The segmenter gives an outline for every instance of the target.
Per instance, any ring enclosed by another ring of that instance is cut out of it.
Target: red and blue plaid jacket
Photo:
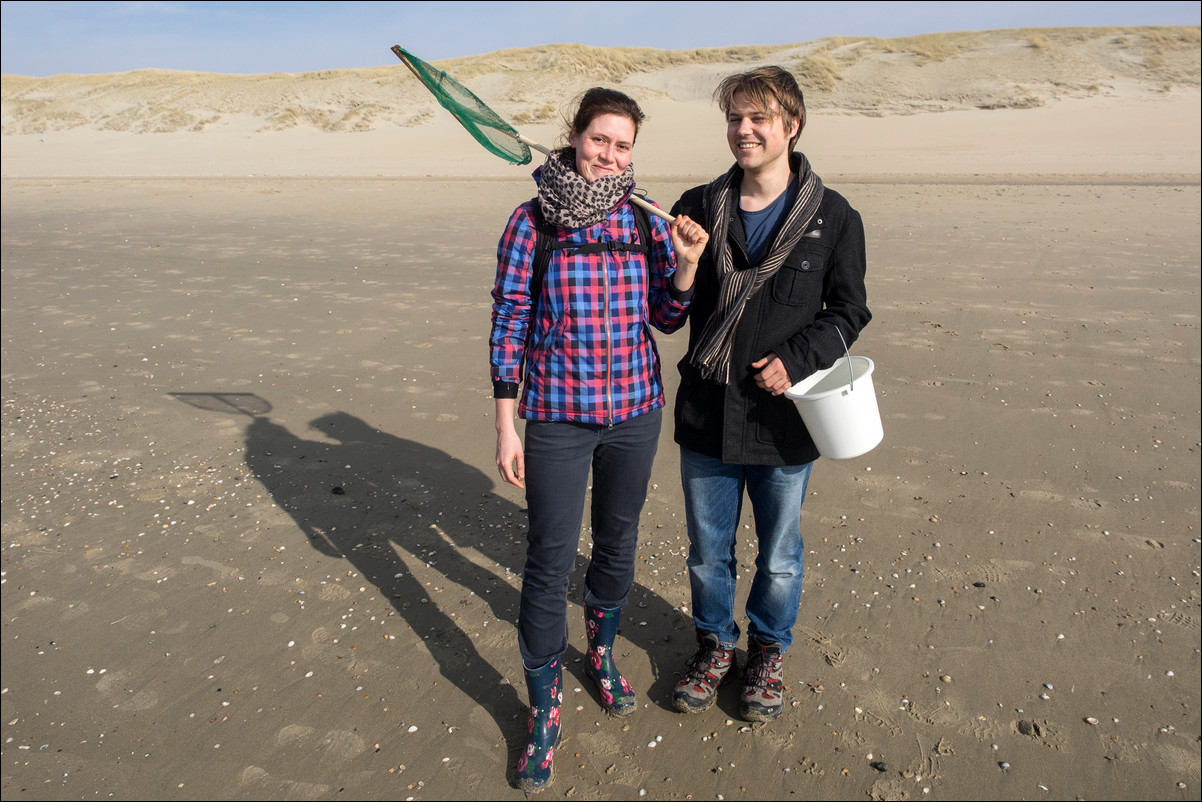
[[[662,219],[652,216],[650,254],[614,251],[573,255],[571,249],[553,251],[544,279],[535,321],[531,321],[530,289],[537,232],[527,202],[514,211],[499,244],[490,341],[491,378],[497,388],[524,383],[517,411],[523,419],[611,425],[664,406],[659,357],[650,326],[670,334],[685,323],[691,293],[678,293],[670,284],[676,265],[668,227]],[[626,201],[615,208],[604,221],[583,229],[557,229],[557,240],[577,243],[638,242],[633,208]],[[506,397],[500,388],[495,395]]]

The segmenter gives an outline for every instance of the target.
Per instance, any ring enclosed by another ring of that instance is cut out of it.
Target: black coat
[[[681,378],[675,405],[675,442],[689,449],[733,464],[796,465],[812,461],[820,455],[792,400],[783,395],[774,396],[756,386],[750,364],[772,351],[781,359],[793,383],[833,364],[844,352],[840,331],[849,348],[871,317],[866,300],[865,277],[866,265],[864,227],[860,216],[840,194],[827,188],[810,228],[779,269],[748,301],[734,337],[729,386],[705,379],[690,361],[702,331],[714,309],[719,293],[719,281],[709,245],[699,264],[689,322],[689,351],[678,366]],[[706,220],[703,204],[705,185],[688,190],[672,208],[672,214],[685,214],[704,225]],[[737,269],[749,267],[742,221],[736,207],[728,224],[728,237]]]

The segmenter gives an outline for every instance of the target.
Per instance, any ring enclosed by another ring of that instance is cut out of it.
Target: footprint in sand
[[[1175,611],[1161,616],[1162,621],[1196,631],[1202,628],[1198,617],[1186,613],[1181,611]]]
[[[295,746],[303,746],[308,751],[320,754],[336,762],[346,762],[366,752],[369,746],[364,738],[353,732],[342,730],[332,730],[320,733],[315,728],[302,725],[289,725],[282,728],[276,735],[276,746],[284,749]]]
[[[846,652],[838,648],[829,637],[815,631],[805,630],[804,633],[810,645],[823,656],[828,665],[836,668],[842,665],[846,658]]]
[[[876,712],[887,710],[891,707],[895,707],[882,691],[869,691],[862,694],[854,708],[855,720],[880,728],[893,736],[901,734],[903,729],[888,715]]]
[[[138,711],[148,710],[157,706],[160,701],[158,692],[149,688],[135,690],[129,686],[133,683],[132,672],[128,670],[118,670],[105,673],[96,683],[96,690],[110,702],[113,708]]]
[[[247,766],[239,776],[238,787],[248,798],[280,798],[314,800],[326,797],[332,790],[329,785],[285,779],[275,778],[266,770],[258,766]]]
[[[1071,502],[1073,507],[1083,510],[1090,511],[1095,511],[1103,509],[1105,505],[1101,500],[1095,499],[1077,498]]]
[[[1012,727],[1013,731],[1030,738],[1054,749],[1060,749],[1063,742],[1063,738],[1056,727],[1046,720],[1023,719],[1013,722]]]

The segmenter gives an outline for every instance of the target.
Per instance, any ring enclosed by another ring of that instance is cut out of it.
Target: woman
[[[567,646],[567,588],[577,552],[589,473],[592,469],[592,551],[584,592],[589,658],[586,674],[598,687],[605,709],[621,717],[635,711],[635,695],[613,662],[611,649],[633,578],[639,521],[657,445],[664,402],[659,361],[649,325],[669,333],[681,327],[687,315],[695,270],[708,235],[685,216],[669,226],[658,218],[639,220],[629,198],[634,188],[632,154],[643,113],[632,98],[612,90],[593,88],[584,94],[568,129],[568,146],[553,153],[535,173],[539,195],[516,209],[499,244],[490,344],[497,436],[496,464],[504,481],[525,489],[530,522],[517,635],[530,698],[529,742],[518,763],[518,784],[524,791],[539,791],[550,782],[561,708],[561,656]],[[527,421],[525,449],[513,423],[516,413]],[[539,237],[550,251],[539,265]]]

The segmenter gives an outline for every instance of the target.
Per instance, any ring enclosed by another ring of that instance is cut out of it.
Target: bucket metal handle
[[[851,358],[846,341],[840,329],[836,325],[836,331],[839,335],[841,341],[844,346],[845,352],[847,356],[847,361],[849,372],[849,391],[854,393],[854,370],[851,362]]]

